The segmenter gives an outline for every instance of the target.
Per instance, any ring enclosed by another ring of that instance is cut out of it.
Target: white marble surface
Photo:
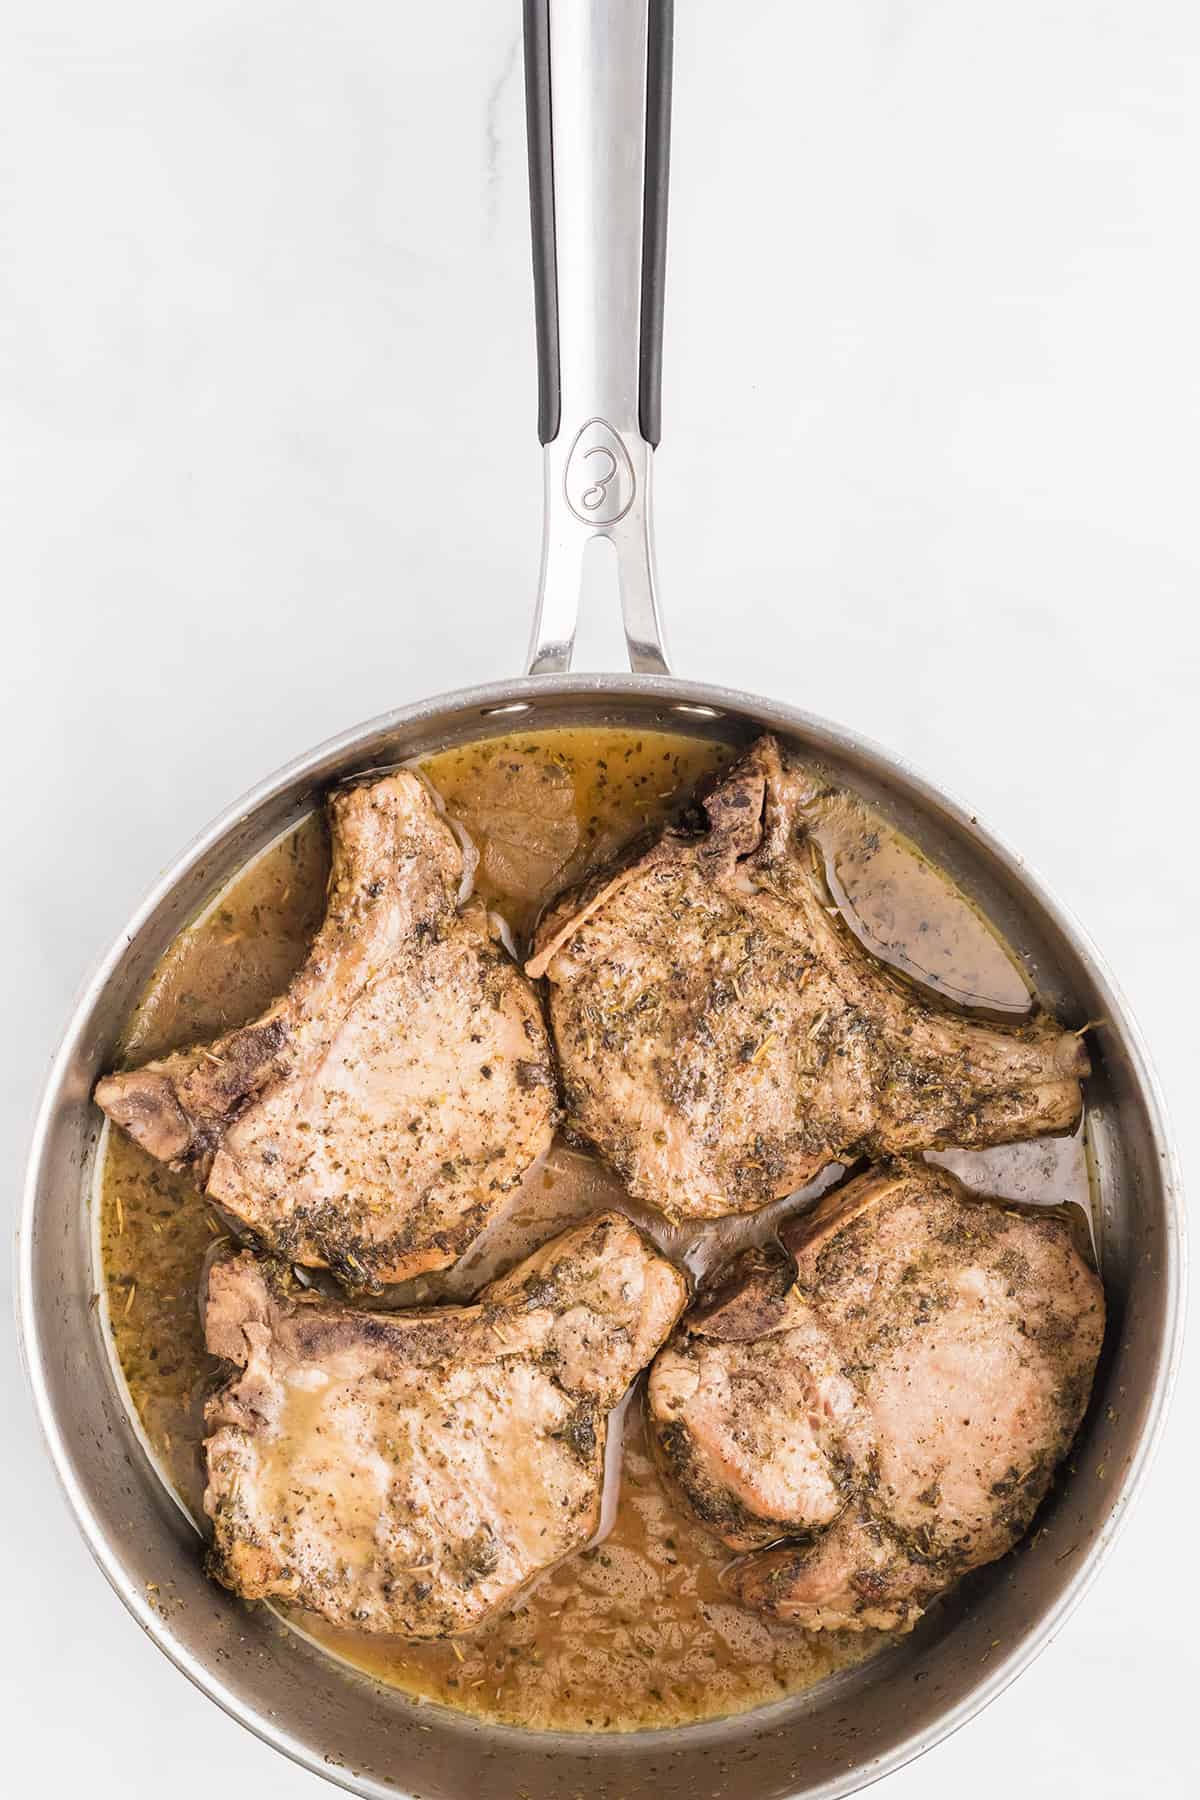
[[[1196,1155],[1196,752],[1200,401],[1200,11],[1186,0],[843,1],[838,5],[680,0],[663,447],[658,468],[660,564],[678,671],[778,694],[871,733],[952,786],[1026,852],[1100,940],[1149,1032],[1189,1160]],[[0,29],[0,320],[7,853],[2,905],[10,974],[0,1114],[13,1194],[35,1091],[76,983],[160,866],[228,798],[305,744],[410,697],[517,670],[533,592],[539,502],[516,0],[418,7],[363,0],[9,0]],[[82,1549],[39,1451],[9,1339],[0,1376],[7,1447],[0,1505],[7,1559],[0,1695],[11,1794],[314,1796],[317,1780],[272,1755],[193,1692],[122,1614]],[[1191,1795],[1198,1791],[1195,1520],[1200,1372],[1193,1347],[1164,1450],[1110,1569],[1038,1666],[966,1731],[888,1784],[888,1798]],[[585,637],[596,659],[615,651],[606,595],[594,594]]]

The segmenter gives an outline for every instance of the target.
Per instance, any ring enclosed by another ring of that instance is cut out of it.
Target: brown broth
[[[375,1641],[299,1616],[295,1621],[315,1642],[387,1683],[489,1718],[536,1728],[611,1730],[670,1725],[736,1712],[794,1693],[868,1656],[887,1639],[876,1633],[809,1633],[768,1621],[731,1602],[717,1579],[731,1553],[683,1514],[667,1496],[648,1451],[638,1393],[627,1412],[620,1497],[612,1530],[603,1540],[545,1575],[520,1607],[459,1646]]]
[[[459,1646],[372,1639],[294,1612],[290,1622],[335,1655],[414,1695],[492,1718],[533,1727],[612,1730],[678,1723],[742,1710],[796,1692],[866,1656],[886,1640],[878,1634],[810,1633],[768,1621],[730,1602],[717,1581],[729,1553],[675,1506],[648,1456],[637,1395],[626,1413],[619,1497],[610,1531],[600,1542],[541,1578],[514,1611]],[[518,733],[431,756],[422,768],[481,852],[475,886],[523,940],[547,898],[641,831],[675,814],[698,780],[730,759],[730,747],[668,734],[607,729]],[[199,1525],[203,1523],[202,1406],[221,1369],[204,1348],[197,1297],[204,1259],[227,1229],[187,1178],[164,1169],[118,1132],[105,1130],[98,1188],[105,1310],[117,1360],[146,1439],[166,1479]],[[322,914],[329,853],[323,818],[315,814],[256,858],[173,944],[156,971],[121,1043],[121,1060],[129,1065],[228,1029],[260,1012],[299,967]],[[825,855],[832,895],[867,946],[894,966],[959,1001],[1017,1015],[1031,1004],[1029,986],[1007,946],[945,877],[861,801],[814,781],[810,821]],[[700,1274],[745,1242],[760,1240],[807,1196],[793,1197],[747,1219],[677,1232],[631,1201],[599,1161],[559,1140],[456,1268],[390,1292],[390,1305],[466,1297],[572,1220],[611,1204],[633,1213],[666,1251]],[[971,1185],[1012,1199],[1088,1203],[1088,1168],[1082,1131],[1075,1138],[939,1156]]]

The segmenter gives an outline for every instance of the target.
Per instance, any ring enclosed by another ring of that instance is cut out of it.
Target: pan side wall
[[[1135,1030],[1086,943],[1026,878],[1013,858],[917,776],[825,723],[749,697],[658,678],[540,678],[432,701],[362,727],[279,772],[198,839],[148,901],[87,989],[53,1072],[35,1136],[21,1252],[22,1320],[30,1379],[59,1473],[91,1548],[126,1605],[177,1664],[227,1710],[297,1760],[360,1793],[471,1800],[478,1794],[564,1800],[584,1789],[636,1800],[676,1800],[699,1792],[732,1800],[845,1794],[910,1758],[967,1719],[1035,1655],[1099,1564],[1125,1511],[1161,1418],[1178,1346],[1183,1261],[1170,1148]],[[91,1297],[97,1286],[87,1208],[100,1121],[89,1096],[123,1022],[170,939],[256,850],[318,802],[330,783],[436,748],[517,729],[586,724],[656,727],[738,740],[774,728],[880,806],[976,899],[1023,957],[1039,990],[1070,1023],[1106,1019],[1094,1038],[1097,1070],[1089,1092],[1111,1326],[1092,1407],[1067,1480],[1045,1510],[1036,1540],[969,1582],[895,1650],[807,1695],[743,1717],[674,1731],[587,1738],[492,1728],[425,1706],[336,1665],[283,1629],[265,1609],[246,1609],[203,1576],[197,1538],[159,1485],[125,1414]]]

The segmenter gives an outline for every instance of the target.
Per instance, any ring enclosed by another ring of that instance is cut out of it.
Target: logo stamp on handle
[[[636,479],[631,459],[619,434],[603,419],[591,418],[577,432],[564,471],[564,494],[571,511],[583,524],[597,526],[614,524],[627,513],[635,497]]]

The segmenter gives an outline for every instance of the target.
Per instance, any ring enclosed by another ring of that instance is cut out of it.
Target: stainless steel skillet
[[[668,675],[654,585],[649,503],[651,445],[657,440],[670,8],[653,0],[530,0],[526,14],[546,510],[541,586],[529,676],[405,707],[305,754],[238,802],[195,841],[144,902],[88,984],[56,1058],[35,1129],[20,1241],[20,1309],[28,1373],[52,1457],[87,1542],[125,1604],[179,1667],[235,1717],[298,1761],[364,1795],[421,1795],[423,1800],[565,1800],[583,1791],[622,1800],[844,1795],[896,1767],[965,1721],[1032,1660],[1079,1598],[1109,1550],[1160,1431],[1179,1350],[1184,1272],[1178,1185],[1158,1095],[1136,1029],[1093,948],[1019,861],[966,811],[874,746],[786,705]],[[247,1610],[203,1577],[196,1539],[144,1456],[125,1410],[90,1297],[98,1283],[91,1238],[90,1182],[100,1121],[89,1096],[122,1023],[167,944],[229,875],[340,779],[442,746],[511,729],[522,726],[657,725],[740,739],[768,727],[825,762],[914,836],[978,901],[1023,957],[1040,993],[1073,1023],[1098,1018],[1089,1099],[1111,1329],[1094,1405],[1069,1476],[1045,1512],[1037,1540],[976,1577],[896,1649],[801,1698],[728,1721],[619,1737],[537,1734],[490,1726],[409,1701],[311,1650],[262,1609]],[[632,676],[568,675],[582,554],[597,535],[615,545]]]

